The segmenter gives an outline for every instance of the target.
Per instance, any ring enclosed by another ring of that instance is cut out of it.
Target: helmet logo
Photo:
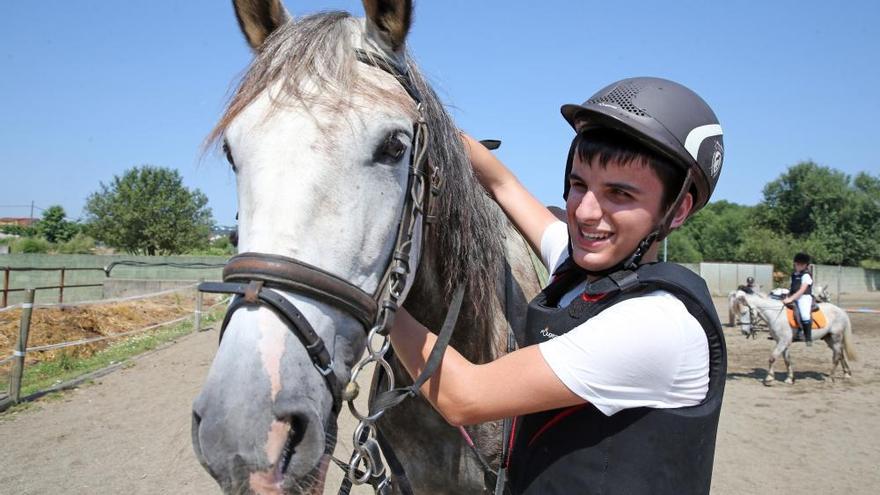
[[[720,141],[715,141],[714,150],[712,158],[710,172],[713,178],[717,178],[720,171],[723,160],[723,147]]]
[[[685,140],[684,146],[686,150],[693,158],[699,164],[699,151],[702,144],[705,139],[716,136],[722,136],[723,132],[721,126],[717,124],[710,124],[697,127],[691,130],[688,134]],[[720,145],[720,139],[715,139],[716,146]],[[720,166],[720,157],[723,156],[723,149],[719,156],[719,168]],[[716,152],[719,150],[716,147]]]

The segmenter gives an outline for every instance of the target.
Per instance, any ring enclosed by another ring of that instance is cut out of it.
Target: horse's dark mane
[[[445,180],[438,207],[439,222],[431,236],[431,252],[436,253],[437,278],[443,286],[444,300],[449,301],[456,284],[465,283],[477,321],[488,322],[493,309],[500,263],[503,257],[504,217],[485,193],[475,178],[457,128],[414,62],[407,56],[409,74],[423,96],[422,106],[430,134],[428,161],[442,167]],[[347,94],[358,91],[399,104],[399,92],[390,92],[373,87],[358,77],[357,63],[349,37],[353,17],[345,12],[328,12],[291,20],[269,36],[234,94],[226,111],[209,137],[209,142],[217,142],[227,127],[258,95],[280,81],[282,94],[300,101],[313,101],[315,95],[306,94],[301,90],[304,79],[316,80],[323,90]]]

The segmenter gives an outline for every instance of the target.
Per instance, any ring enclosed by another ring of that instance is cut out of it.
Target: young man
[[[517,416],[509,464],[512,493],[579,493],[676,494],[708,493],[727,360],[720,324],[704,281],[676,264],[656,263],[658,242],[707,202],[720,174],[723,156],[722,132],[714,113],[698,95],[677,83],[652,77],[622,80],[603,89],[582,105],[564,105],[561,113],[576,131],[565,172],[566,223],[558,221],[494,156],[470,138],[465,137],[477,177],[555,274],[548,287],[530,304],[525,342],[515,351],[491,363],[474,365],[450,348],[437,371],[421,390],[439,413],[455,426]],[[436,337],[402,310],[391,333],[397,357],[414,377],[422,370]]]
[[[796,254],[793,259],[794,265],[794,270],[791,276],[791,285],[789,291],[789,295],[782,301],[786,306],[796,302],[794,309],[796,319],[800,325],[795,340],[805,339],[807,346],[812,346],[812,327],[811,312],[813,300],[812,295],[812,289],[813,281],[809,272],[807,271],[811,260],[809,255],[801,252]]]

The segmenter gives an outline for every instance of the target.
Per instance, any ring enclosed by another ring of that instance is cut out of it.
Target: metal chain
[[[384,357],[391,345],[389,330],[400,303],[400,299],[413,273],[409,260],[416,226],[420,225],[425,212],[426,188],[433,197],[439,192],[438,169],[431,168],[431,184],[426,184],[426,175],[424,166],[427,150],[427,130],[419,108],[420,117],[416,127],[413,157],[410,169],[411,179],[409,212],[405,230],[399,237],[389,269],[389,276],[374,324],[368,333],[366,345],[367,354],[352,370],[351,378],[344,388],[343,397],[350,411],[359,420],[352,437],[353,450],[347,472],[348,479],[355,485],[367,484],[371,479],[383,479],[381,483],[374,487],[375,493],[383,493],[389,489],[390,478],[384,477],[385,467],[382,459],[377,437],[376,421],[383,415],[386,409],[370,410],[363,414],[353,403],[359,394],[359,386],[356,382],[362,372],[371,364],[383,369],[387,377],[387,388],[383,391],[392,391],[395,387],[394,375],[390,364]]]

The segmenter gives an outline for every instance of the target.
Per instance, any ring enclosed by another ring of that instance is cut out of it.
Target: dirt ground
[[[140,358],[132,365],[54,399],[40,401],[19,413],[0,416],[0,494],[35,494],[58,493],[81,494],[191,494],[218,493],[217,487],[196,461],[190,445],[190,405],[199,388],[216,348],[216,330],[188,336],[173,345]],[[833,383],[828,378],[831,352],[822,342],[809,349],[799,343],[793,351],[796,383],[766,387],[761,384],[772,343],[762,333],[757,340],[745,340],[736,328],[725,328],[729,353],[729,373],[717,445],[712,493],[721,495],[746,494],[872,494],[880,492],[880,414],[880,314],[851,314],[859,360],[853,364],[854,378]],[[846,297],[842,306],[880,308],[880,294]],[[354,424],[346,410],[340,424],[340,440],[345,441]],[[331,468],[326,493],[337,492],[339,470]],[[717,299],[722,321],[726,321],[726,301]],[[336,453],[344,454],[347,445],[341,444]],[[783,368],[777,368],[777,378],[783,378]],[[373,493],[366,489],[354,493]]]

